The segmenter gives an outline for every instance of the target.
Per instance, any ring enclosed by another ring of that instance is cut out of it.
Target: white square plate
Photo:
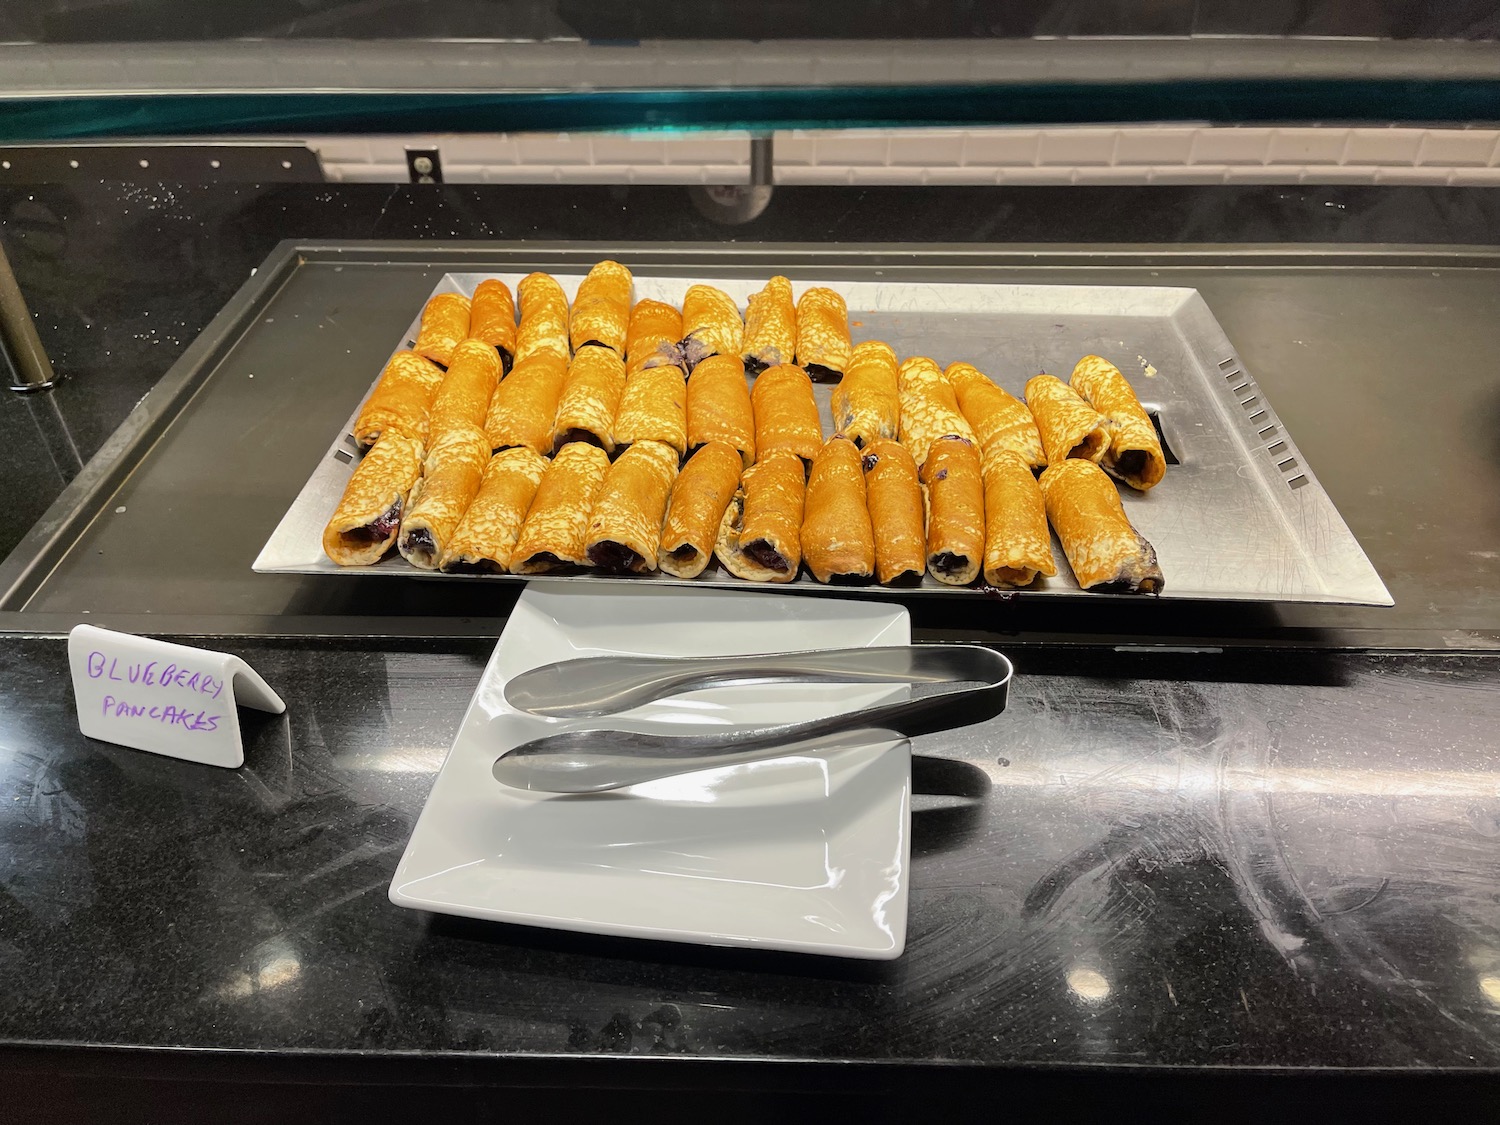
[[[898,685],[779,684],[705,690],[657,702],[606,720],[549,720],[516,712],[503,698],[507,679],[540,664],[596,655],[722,655],[910,643],[907,610],[877,602],[620,586],[609,590],[542,581],[527,584],[493,653],[391,883],[390,898],[397,906],[553,928],[720,945],[739,945],[877,959],[896,958],[904,950],[909,873],[910,749],[904,740],[692,773],[603,794],[555,796],[510,789],[493,780],[490,767],[503,750],[545,733],[581,726],[674,723],[738,724],[801,721],[864,707],[909,690]]]

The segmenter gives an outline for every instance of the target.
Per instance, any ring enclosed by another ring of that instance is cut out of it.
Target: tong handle
[[[916,646],[881,646],[697,658],[609,656],[564,661],[529,669],[508,681],[503,692],[508,703],[518,710],[547,717],[566,718],[594,717],[620,713],[646,703],[703,688],[784,682],[898,683],[931,683],[982,679],[975,658],[976,645],[937,644]]]

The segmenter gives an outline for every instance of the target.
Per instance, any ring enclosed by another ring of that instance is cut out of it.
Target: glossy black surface
[[[286,718],[244,713],[248,762],[238,772],[188,764],[84,740],[71,716],[63,641],[8,639],[0,656],[0,1041],[345,1053],[456,1052],[462,1057],[665,1055],[694,1060],[822,1060],[1224,1067],[1494,1068],[1500,1065],[1500,790],[1492,734],[1500,720],[1500,664],[1491,658],[1281,654],[1257,657],[1020,654],[1008,712],[979,727],[917,740],[911,911],[907,953],[895,963],[860,963],[573,935],[430,916],[392,907],[385,889],[487,654],[481,644],[374,651],[353,644],[231,642],[287,699]],[[650,1084],[713,1082],[702,1069],[652,1070]]]

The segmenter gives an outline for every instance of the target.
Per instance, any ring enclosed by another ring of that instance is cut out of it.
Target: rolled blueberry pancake
[[[362,448],[371,447],[388,428],[421,442],[428,436],[430,407],[445,377],[442,369],[414,351],[401,351],[394,354],[387,363],[374,389],[361,408],[351,433]]]
[[[339,503],[324,530],[322,541],[325,552],[331,560],[342,566],[372,565],[380,561],[395,542],[409,496],[421,473],[423,448],[421,443],[391,429],[382,435],[356,466]]]
[[[479,283],[471,300],[469,338],[478,340],[495,348],[501,359],[503,372],[508,373],[512,368],[516,350],[518,330],[515,303],[511,290],[504,282],[497,279],[488,279]]]
[[[678,474],[679,456],[675,448],[657,441],[639,441],[631,445],[609,466],[594,504],[585,543],[589,563],[606,571],[643,573],[655,570],[669,493]]]
[[[1145,491],[1160,483],[1166,472],[1166,460],[1152,419],[1140,403],[1133,389],[1118,368],[1103,358],[1091,355],[1079,360],[1070,379],[1070,384],[1103,419],[1109,442],[1099,463],[1106,472],[1134,488]]]
[[[724,442],[712,441],[703,445],[689,458],[672,487],[657,560],[659,569],[680,578],[695,578],[704,571],[713,555],[720,522],[738,486],[743,466],[739,451]]]
[[[784,583],[795,579],[801,561],[800,537],[805,495],[805,471],[801,459],[785,451],[759,461],[743,472],[740,485],[721,519],[715,552],[722,565],[736,576],[750,581]]]
[[[401,555],[418,569],[435,570],[440,566],[450,538],[478,491],[483,474],[491,455],[487,438],[481,429],[472,426],[450,429],[437,439],[424,460],[422,477],[412,492],[410,507],[402,519],[397,545]]]
[[[466,296],[454,293],[441,293],[430,298],[424,307],[416,340],[413,345],[413,350],[444,367],[448,366],[453,350],[469,336],[470,316],[470,301]]]
[[[974,443],[965,438],[946,436],[934,442],[920,472],[927,508],[927,570],[937,581],[952,585],[967,585],[979,576],[983,563],[985,542],[984,489],[980,459]]]
[[[849,438],[841,435],[829,439],[812,464],[807,484],[801,534],[801,559],[818,582],[842,584],[868,582],[875,570],[875,542],[867,503],[865,478],[860,451]]]
[[[1058,536],[1080,588],[1123,593],[1160,593],[1165,583],[1153,546],[1129,523],[1115,485],[1094,462],[1074,457],[1050,466],[1039,478],[1047,515]]]
[[[448,543],[440,568],[447,573],[504,573],[508,570],[521,527],[548,464],[547,460],[529,448],[516,447],[502,450],[492,456],[484,471],[478,491]]]
[[[510,569],[512,573],[537,574],[588,564],[585,539],[595,500],[609,466],[609,456],[598,446],[585,442],[575,442],[563,447],[552,460],[542,478],[513,550]]]
[[[832,412],[836,432],[846,434],[862,449],[877,439],[896,440],[899,436],[900,400],[897,359],[893,350],[882,341],[866,341],[854,347],[847,370],[832,393]]]

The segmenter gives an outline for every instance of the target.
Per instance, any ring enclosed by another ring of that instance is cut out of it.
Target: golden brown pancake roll
[[[916,465],[907,449],[893,439],[875,438],[864,448],[862,460],[866,483],[867,503],[873,532],[877,579],[883,584],[911,585],[920,581],[927,568],[924,501]]]
[[[978,577],[984,560],[985,538],[984,485],[980,460],[975,444],[964,438],[942,437],[933,443],[920,475],[926,498],[927,516],[927,570],[936,580],[952,585],[966,585]]]
[[[372,565],[380,561],[396,540],[401,520],[410,493],[420,476],[423,450],[421,443],[395,430],[389,430],[380,437],[356,467],[346,487],[340,502],[325,528],[322,541],[325,552],[332,561],[342,566]]]
[[[448,366],[453,350],[469,336],[470,314],[470,300],[461,294],[443,293],[431,297],[423,309],[417,338],[413,345],[413,350],[444,367]]]
[[[443,571],[451,573],[505,573],[508,569],[520,529],[548,464],[547,460],[529,448],[507,448],[493,456],[486,467],[477,493],[449,540],[441,565]]]
[[[767,369],[756,377],[751,393],[752,408],[755,426],[755,448],[757,458],[763,458],[780,451],[790,452],[803,459],[805,465],[810,465],[824,447],[820,414],[813,392],[812,382],[802,368],[789,364],[781,364]]]
[[[584,545],[589,562],[605,571],[645,573],[656,569],[662,527],[670,491],[678,473],[679,456],[677,450],[661,442],[641,441],[632,444],[609,466],[593,509]]]
[[[616,447],[627,446],[639,441],[658,441],[671,446],[681,456],[687,448],[686,414],[686,384],[681,368],[664,364],[658,366],[634,369],[629,373],[613,425],[613,440]]]
[[[484,427],[493,450],[497,451],[512,447],[524,447],[544,456],[551,453],[557,407],[567,375],[568,363],[565,357],[544,351],[517,361],[510,374],[501,382],[493,395],[486,414]]]
[[[721,519],[715,551],[720,563],[735,576],[752,581],[785,583],[795,579],[800,563],[800,533],[805,495],[805,472],[801,459],[785,452],[757,462],[743,472],[740,485]]]
[[[682,308],[684,337],[681,347],[685,364],[690,373],[702,360],[712,356],[732,357],[742,362],[743,344],[743,322],[734,299],[715,287],[697,284],[690,287],[685,295]]]
[[[579,349],[571,362],[559,401],[553,428],[553,450],[559,450],[571,442],[586,441],[599,445],[606,453],[614,452],[613,424],[626,383],[624,364],[618,353],[608,348],[592,345]]]
[[[434,399],[430,412],[428,448],[432,447],[451,430],[483,427],[488,407],[500,377],[501,363],[496,349],[476,340],[466,340],[454,349],[448,370]]]
[[[515,355],[516,362],[542,352],[550,352],[566,360],[569,356],[569,312],[567,299],[560,285],[548,274],[534,273],[521,280],[517,287],[520,316]]]
[[[1109,439],[1109,444],[1099,463],[1109,473],[1138,490],[1145,491],[1160,483],[1166,473],[1166,461],[1153,423],[1131,386],[1117,367],[1101,357],[1092,355],[1079,360],[1072,374],[1069,384],[1102,416]]]
[[[680,472],[672,488],[657,560],[659,569],[680,578],[695,578],[705,569],[714,552],[720,522],[738,485],[743,465],[739,451],[722,442],[713,441],[705,444],[694,453]]]
[[[854,347],[845,374],[832,393],[832,412],[836,431],[844,434],[862,448],[881,438],[894,440],[898,438],[900,410],[897,359],[892,349],[881,341],[866,341]]]
[[[444,370],[414,351],[402,351],[394,354],[387,363],[374,389],[363,405],[355,422],[352,433],[361,448],[369,448],[388,428],[424,442],[428,434],[430,406],[444,379]]]
[[[986,527],[983,570],[985,581],[995,587],[1028,586],[1040,574],[1050,577],[1056,574],[1043,496],[1030,467],[1019,453],[1007,449],[993,457],[982,457]]]
[[[869,581],[875,569],[874,537],[867,504],[865,480],[860,450],[846,437],[838,435],[828,441],[813,462],[807,484],[800,541],[803,561],[818,582],[848,583]]]
[[[751,397],[745,378],[742,361],[738,355],[720,355],[701,361],[689,376],[687,384],[687,436],[689,450],[713,441],[722,441],[739,450],[745,467],[756,460],[755,423]]]
[[[509,372],[513,364],[517,343],[516,307],[511,290],[504,282],[497,279],[486,279],[478,284],[473,295],[470,312],[469,337],[483,342],[495,348],[501,357],[503,372]]]
[[[957,436],[972,441],[976,440],[973,430],[960,411],[955,393],[944,373],[932,359],[925,357],[913,357],[901,364],[898,374],[900,440],[907,447],[919,469],[924,465],[929,449],[937,439],[948,436]]]
[[[1039,374],[1028,381],[1025,388],[1026,403],[1036,422],[1048,463],[1055,466],[1070,457],[1098,462],[1108,449],[1109,439],[1102,417],[1070,387],[1052,375]]]
[[[805,369],[813,380],[819,382],[836,382],[844,372],[851,354],[851,345],[846,304],[843,297],[831,289],[816,287],[804,291],[796,306],[796,362]]]
[[[1127,593],[1160,593],[1165,584],[1153,546],[1129,523],[1114,484],[1093,461],[1074,458],[1055,463],[1042,473],[1040,484],[1048,517],[1059,538],[1080,588]]]
[[[757,372],[776,365],[793,363],[796,349],[796,314],[790,281],[781,275],[770,279],[761,291],[750,296],[745,317],[743,356],[747,370]]]
[[[450,538],[477,493],[491,451],[483,430],[470,426],[450,429],[437,439],[424,460],[422,477],[412,494],[410,507],[402,519],[397,545],[402,556],[419,569],[434,570],[440,566]]]
[[[544,473],[513,550],[510,568],[512,573],[536,574],[571,566],[587,565],[585,538],[594,503],[609,465],[608,455],[599,447],[586,442],[574,442],[560,450]]]
[[[628,268],[614,261],[604,260],[595,265],[580,284],[571,310],[570,337],[575,352],[586,345],[595,344],[611,349],[623,358],[625,354],[630,315],[633,278]]]
[[[1026,405],[1001,388],[987,375],[967,363],[953,363],[946,369],[945,374],[954,390],[961,412],[974,430],[980,446],[982,461],[993,458],[1006,451],[1016,452],[1032,468],[1039,471],[1047,462],[1036,423]]]
[[[680,365],[682,361],[678,346],[683,334],[682,315],[676,308],[663,302],[651,299],[644,299],[634,304],[627,333],[626,353],[627,367],[632,371],[664,364]]]

